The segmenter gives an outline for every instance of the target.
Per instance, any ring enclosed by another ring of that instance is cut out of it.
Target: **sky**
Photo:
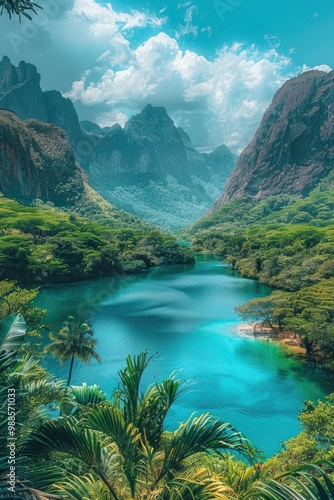
[[[252,138],[276,90],[288,79],[310,69],[317,68],[327,71],[334,67],[334,3],[330,0],[307,0],[295,2],[288,0],[180,0],[170,1],[162,0],[146,1],[138,0],[107,2],[92,0],[40,0],[43,7],[32,20],[9,20],[4,14],[0,19],[0,55],[7,55],[16,66],[21,59],[36,65],[41,75],[42,90],[55,89],[72,99],[81,119],[89,119],[104,127],[119,122],[122,126],[131,115],[139,112],[148,103],[165,107],[177,126],[182,126],[190,136],[194,145],[201,150],[210,150],[225,142],[235,153],[240,153]]]

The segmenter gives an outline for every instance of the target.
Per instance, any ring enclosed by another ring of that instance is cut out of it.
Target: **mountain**
[[[273,195],[284,194],[299,194],[305,196],[333,169],[334,149],[334,72],[327,73],[313,70],[302,74],[286,82],[276,94],[271,104],[263,117],[261,124],[252,141],[242,153],[235,169],[226,185],[222,195],[214,206],[212,212],[232,199],[246,197],[261,198]]]
[[[66,139],[65,131],[53,125],[34,120],[23,121],[10,111],[0,110],[0,191],[9,197],[27,201],[38,198],[46,202],[50,201],[58,206],[73,206],[84,191],[83,176],[75,160],[72,148]]]
[[[151,142],[158,157],[161,169],[164,174],[168,174],[172,176],[179,182],[186,185],[191,183],[186,151],[178,131],[173,121],[169,116],[165,108],[161,107],[154,107],[148,104],[140,113],[131,117],[125,125],[124,129],[131,141],[136,142],[145,138]]]
[[[184,130],[176,127],[165,108],[148,105],[138,114],[131,117],[123,128],[117,124],[112,127],[102,127],[89,121],[80,122],[72,102],[56,90],[42,91],[40,85],[40,76],[35,66],[22,62],[16,68],[8,58],[4,57],[0,64],[0,107],[14,111],[22,120],[34,119],[55,125],[63,129],[74,150],[75,157],[87,173],[90,184],[110,202],[155,224],[174,229],[191,223],[204,214],[219,196],[228,177],[235,165],[236,159],[225,145],[208,155],[201,155],[192,145],[189,137]]]
[[[205,213],[219,195],[223,186],[236,163],[236,157],[224,146],[213,155],[202,156],[192,145],[189,137],[183,129],[176,127],[165,108],[147,105],[140,113],[130,118],[123,129],[118,124],[107,130],[94,128],[91,123],[84,123],[85,131],[89,130],[90,138],[93,145],[91,154],[81,160],[83,168],[87,170],[92,186],[112,203],[153,223],[170,229],[174,229],[189,224]]]
[[[65,131],[58,127],[36,120],[22,120],[12,111],[0,109],[0,278],[41,283],[51,283],[95,278],[129,272],[136,273],[160,264],[172,264],[193,263],[193,258],[188,250],[179,246],[174,238],[169,235],[164,235],[148,224],[134,216],[114,207],[95,192],[85,182],[86,175],[75,161],[73,149],[67,140]]]
[[[34,119],[53,124],[64,129],[71,144],[76,152],[79,148],[81,140],[85,142],[86,138],[80,126],[78,116],[71,100],[63,97],[61,93],[55,90],[42,92],[40,85],[40,75],[34,65],[21,61],[17,68],[12,64],[8,57],[4,56],[0,64],[0,108],[8,109],[14,112],[22,119]]]

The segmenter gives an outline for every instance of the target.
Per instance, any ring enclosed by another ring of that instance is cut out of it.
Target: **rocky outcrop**
[[[73,150],[67,141],[64,131],[57,127],[34,120],[23,121],[12,112],[0,109],[0,190],[5,196],[26,202],[39,198],[46,202],[50,201],[58,206],[73,206],[84,190],[82,175],[80,169],[75,162]]]
[[[264,116],[260,126],[253,139],[240,156],[238,163],[225,187],[223,194],[215,205],[214,210],[232,198],[248,197],[259,198],[283,193],[307,195],[333,168],[334,154],[334,72],[309,71],[286,82],[276,94],[270,106]]]
[[[206,181],[208,181],[210,177],[210,173],[206,159],[193,147],[191,140],[188,134],[180,127],[178,127],[177,130],[185,149],[187,158],[188,166],[191,175],[195,176]]]

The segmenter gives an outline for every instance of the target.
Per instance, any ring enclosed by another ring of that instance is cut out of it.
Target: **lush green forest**
[[[334,270],[334,190],[329,188],[329,178],[306,198],[298,198],[284,195],[257,200],[247,198],[231,201],[211,215],[192,226],[184,236],[192,238],[192,250],[212,252],[221,257],[234,269],[246,277],[258,279],[262,282],[279,290],[266,299],[256,299],[236,309],[244,320],[257,322],[259,327],[269,328],[272,334],[279,336],[295,334],[306,351],[308,359],[333,369],[334,340],[334,324],[333,320],[334,302],[333,286]]]
[[[110,205],[104,207],[90,200],[83,202],[79,209],[93,217],[88,218],[72,213],[67,214],[53,209],[45,205],[37,207],[26,206],[0,196],[0,278],[4,278],[39,283],[51,283],[93,278],[117,273],[138,272],[156,265],[176,263],[193,263],[193,258],[188,250],[179,246],[175,238],[164,234],[143,223],[137,226],[137,218],[117,210],[110,214]]]
[[[330,461],[333,455],[334,435],[332,423],[334,412],[333,397],[318,403],[305,402],[300,417],[302,431],[298,436],[285,443],[277,455],[265,462],[260,451],[229,423],[220,421],[209,414],[192,416],[173,431],[166,431],[165,419],[176,398],[186,389],[185,383],[172,376],[160,382],[155,381],[144,390],[140,387],[142,377],[149,363],[154,361],[146,352],[127,359],[125,368],[119,372],[119,385],[110,398],[95,385],[67,386],[43,369],[41,365],[42,353],[31,354],[31,350],[25,346],[26,323],[20,314],[13,314],[0,321],[0,413],[0,441],[2,453],[0,459],[0,495],[8,499],[15,491],[17,498],[41,500],[50,498],[111,500],[142,499],[160,500],[179,499],[286,499],[333,499],[333,465]],[[87,350],[97,348],[87,324],[76,324],[73,318],[69,318],[59,335],[50,336],[53,346],[70,339],[76,340],[75,356],[88,363]],[[30,306],[28,298],[22,297],[23,310]],[[25,294],[21,288],[16,294]]]

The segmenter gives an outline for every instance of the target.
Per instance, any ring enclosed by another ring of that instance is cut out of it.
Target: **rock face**
[[[101,191],[110,190],[119,185],[133,185],[141,183],[147,184],[150,180],[157,181],[164,181],[164,176],[157,153],[151,141],[144,136],[137,136],[135,140],[126,130],[122,129],[120,125],[117,124],[113,126],[108,134],[101,137],[90,136],[92,147],[92,153],[82,160],[82,165],[89,173],[92,185]]]
[[[169,117],[165,108],[161,107],[154,107],[149,104],[138,114],[131,117],[127,122],[125,126],[125,132],[128,134],[131,141],[135,142],[144,138],[148,139],[154,147],[160,163],[163,172],[172,176],[179,182],[183,184],[190,184],[190,175],[185,148],[177,129],[174,124],[173,120]]]
[[[0,110],[0,191],[6,196],[22,201],[30,201],[36,198],[52,202],[58,206],[72,206],[84,191],[82,174],[75,161],[72,147],[67,142],[64,131],[52,125],[33,120],[23,121],[10,111]]]
[[[284,193],[305,195],[316,186],[319,181],[328,174],[333,167],[334,151],[334,72],[309,71],[286,82],[276,94],[270,106],[264,116],[261,124],[253,139],[240,156],[238,163],[225,187],[223,194],[215,205],[214,209],[231,199],[250,196],[257,198]]]

